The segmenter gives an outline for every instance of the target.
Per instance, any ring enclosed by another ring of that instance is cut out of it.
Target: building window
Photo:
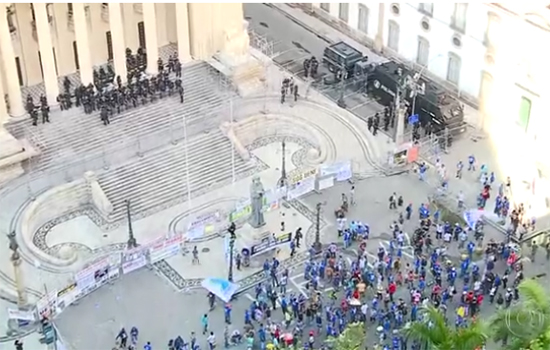
[[[527,98],[522,96],[521,99],[520,104],[520,108],[517,123],[520,128],[524,131],[526,132],[528,128],[529,123],[532,104],[531,100]]]
[[[79,63],[79,59],[77,46],[77,42],[75,41],[74,40],[72,45],[73,47],[73,53],[75,62],[75,66],[76,70],[79,70],[80,68]]]
[[[389,21],[388,40],[388,48],[389,48],[397,52],[398,52],[399,46],[399,41],[400,29],[398,24],[394,21]]]
[[[146,49],[146,42],[145,31],[144,22],[142,21],[138,23],[138,35],[139,47]]]
[[[457,55],[453,53],[449,53],[448,65],[447,76],[447,81],[448,81],[457,86],[458,86],[460,80],[461,68],[461,58]]]
[[[362,4],[358,4],[358,30],[366,34],[368,33],[368,26],[369,8]]]
[[[466,20],[468,5],[467,3],[456,3],[454,6],[454,10],[451,21],[451,25],[454,29],[463,33],[465,32],[467,18]]]
[[[420,3],[419,6],[419,11],[427,15],[432,16],[433,16],[433,3]]]
[[[330,3],[320,3],[320,8],[325,11],[328,12],[330,12]]]
[[[427,66],[429,61],[429,56],[430,46],[429,42],[426,38],[419,36],[418,39],[418,43],[417,54],[416,63],[423,66]]]
[[[72,15],[73,13],[73,4],[71,3],[67,3],[67,10],[69,15]]]
[[[114,59],[113,46],[112,40],[112,36],[110,31],[109,31],[107,32],[106,33],[106,37],[108,56],[108,60],[112,60]]]
[[[339,19],[347,23],[348,23],[349,17],[349,3],[340,3],[339,6]]]

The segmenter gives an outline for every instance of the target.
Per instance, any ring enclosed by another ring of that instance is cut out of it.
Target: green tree
[[[506,309],[500,310],[492,319],[492,337],[494,341],[504,343],[503,349],[510,350],[550,350],[550,297],[544,287],[534,280],[530,279],[523,282],[518,286],[520,297],[520,302]]]
[[[453,325],[448,325],[443,314],[431,305],[422,310],[424,316],[423,320],[411,323],[404,331],[406,337],[411,341],[415,340],[421,343],[423,349],[438,350],[474,350],[484,344],[488,338],[488,333],[485,324],[479,320],[471,324],[465,328],[457,328]]]
[[[360,350],[364,349],[364,345],[366,340],[366,336],[365,327],[363,323],[353,323],[348,325],[344,331],[339,336],[330,338],[326,341],[331,345],[333,349],[340,350]]]

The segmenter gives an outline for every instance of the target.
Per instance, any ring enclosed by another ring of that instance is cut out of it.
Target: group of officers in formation
[[[151,76],[146,73],[147,65],[147,54],[141,47],[134,55],[129,47],[126,51],[127,83],[123,85],[121,77],[117,76],[110,65],[94,70],[93,77],[93,84],[77,86],[71,93],[72,83],[66,76],[63,82],[63,93],[58,95],[57,100],[62,110],[68,110],[74,106],[83,108],[87,115],[99,111],[100,117],[105,126],[110,124],[110,117],[115,113],[121,113],[121,111],[152,103],[167,96],[172,96],[175,92],[179,95],[181,104],[184,102],[184,88],[182,82],[182,65],[176,54],[171,56],[167,65],[160,57],[157,62],[158,74]],[[50,122],[49,117],[50,110],[47,99],[44,95],[40,96],[40,104],[36,105],[32,96],[28,94],[26,102],[26,110],[29,114],[35,127],[38,123],[39,111],[42,118],[42,123]],[[172,72],[175,78],[171,76]]]

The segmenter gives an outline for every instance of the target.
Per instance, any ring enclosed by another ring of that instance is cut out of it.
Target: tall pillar
[[[157,74],[158,72],[157,62],[159,56],[157,31],[156,14],[155,3],[143,3],[143,13],[145,29],[146,48],[147,56],[147,72],[150,74]]]
[[[375,38],[374,47],[375,51],[379,52],[380,54],[383,50],[384,44],[383,40],[384,36],[384,29],[386,25],[385,18],[385,4],[381,2],[380,4],[379,2],[378,19],[378,25],[377,32]]]
[[[89,35],[87,22],[83,3],[73,3],[73,7],[75,34],[77,43],[77,47],[79,64],[80,76],[82,84],[87,85],[93,82],[93,69],[91,59]]]
[[[124,38],[124,34],[121,9],[121,3],[109,3],[109,21],[112,40],[113,52],[113,61],[116,74],[120,76],[123,83],[126,83],[127,77],[125,50],[126,48]]]
[[[0,78],[0,130],[2,127],[2,125],[8,121],[9,117],[4,97],[5,95],[4,91],[1,77]],[[4,74],[2,73],[0,69],[0,73]]]
[[[9,102],[9,111],[12,116],[21,116],[26,113],[23,104],[17,71],[15,58],[10,31],[7,20],[6,4],[2,3],[0,6],[0,49],[2,54],[3,62],[2,68],[5,75],[7,85]],[[3,93],[0,97],[4,102]]]
[[[188,3],[176,3],[175,7],[176,9],[177,34],[178,50],[178,56],[181,63],[186,62],[191,60],[190,47],[189,26],[189,22]]]
[[[57,104],[57,98],[59,94],[59,89],[58,80],[53,52],[53,48],[48,15],[45,3],[33,3],[34,13],[35,11],[36,27],[43,72],[43,76],[47,99],[49,105],[53,105]]]

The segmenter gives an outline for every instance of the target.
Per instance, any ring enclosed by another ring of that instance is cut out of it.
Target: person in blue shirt
[[[476,164],[475,166],[476,160],[473,154],[468,157],[468,171],[475,171],[476,169]]]
[[[224,317],[225,321],[227,324],[231,324],[231,313],[232,309],[231,305],[232,304],[226,303],[224,307]]]
[[[150,342],[147,342],[144,346],[144,350],[152,350],[152,346]]]
[[[426,164],[423,162],[419,167],[418,172],[420,181],[424,181],[427,169]]]

